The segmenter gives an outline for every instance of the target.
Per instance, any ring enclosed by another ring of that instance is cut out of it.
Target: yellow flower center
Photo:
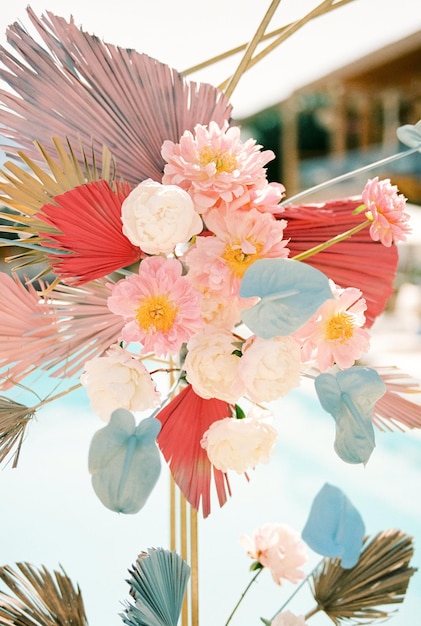
[[[155,331],[168,332],[174,322],[178,309],[175,305],[171,303],[166,295],[160,295],[158,296],[153,296],[147,299],[137,308],[135,318],[140,327],[141,327],[147,331],[152,327],[154,327]]]
[[[199,154],[199,165],[202,167],[206,167],[210,163],[214,163],[217,175],[222,172],[231,173],[237,168],[237,160],[236,155],[231,153],[228,151],[223,152],[221,151],[213,151],[209,145],[203,148]]]
[[[344,343],[353,336],[354,328],[352,317],[346,313],[341,313],[334,316],[327,322],[325,329],[325,339],[331,341],[336,341],[340,343]]]
[[[254,244],[256,251],[251,254],[245,254],[237,242],[233,242],[233,244],[226,246],[222,258],[225,259],[233,273],[238,278],[242,278],[245,272],[251,264],[260,258],[259,254],[263,246],[260,243]]]

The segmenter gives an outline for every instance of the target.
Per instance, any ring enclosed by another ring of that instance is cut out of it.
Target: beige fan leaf
[[[324,559],[313,575],[310,581],[312,592],[317,604],[314,610],[307,614],[306,619],[317,612],[324,611],[336,625],[347,624],[367,624],[377,619],[386,619],[392,611],[389,606],[403,602],[411,576],[417,569],[409,566],[414,550],[412,537],[399,530],[392,529],[381,532],[371,539],[366,538],[360,558],[356,566],[350,569],[342,569],[339,559]]]
[[[34,415],[34,411],[26,406],[16,402],[5,396],[0,396],[0,464],[9,456],[13,456],[13,467],[16,467],[19,459],[19,455],[27,425]]]
[[[28,563],[16,563],[17,570],[13,570],[10,566],[4,566],[0,568],[0,578],[9,588],[14,596],[0,591],[0,624],[15,624],[21,626],[56,626],[60,625],[77,626],[87,626],[87,621],[81,593],[79,587],[75,587],[64,571],[55,571],[51,574],[43,565],[39,570]]]

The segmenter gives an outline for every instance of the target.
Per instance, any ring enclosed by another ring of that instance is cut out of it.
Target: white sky
[[[269,0],[213,0],[209,3],[196,0],[120,0],[116,2],[105,2],[101,0],[33,0],[30,4],[39,15],[47,10],[64,17],[74,16],[75,22],[89,32],[97,35],[110,43],[136,49],[182,70],[223,51],[250,40],[270,3]],[[284,98],[294,89],[338,67],[421,28],[421,3],[417,0],[354,0],[350,4],[317,19],[303,28],[243,77],[232,99],[235,117],[242,117]],[[307,11],[318,5],[321,0],[282,0],[269,28],[277,28],[303,16]],[[0,32],[3,40],[6,26],[17,19],[30,26],[25,10],[29,0],[3,0],[0,15]],[[235,57],[226,64],[220,64],[194,77],[218,85],[234,71],[240,57]]]
[[[86,465],[87,452],[91,436],[102,425],[80,398],[76,401],[63,401],[42,411],[30,430],[18,470],[7,468],[0,473],[0,563],[11,563],[22,560],[56,569],[60,562],[72,579],[81,585],[91,625],[119,626],[120,600],[128,599],[128,585],[123,581],[138,552],[154,545],[167,545],[167,484],[164,476],[142,512],[135,516],[119,516],[103,508],[92,491]],[[287,399],[278,414],[282,428],[278,452],[271,466],[258,469],[249,485],[234,480],[233,498],[200,526],[202,603],[201,626],[221,626],[249,579],[248,562],[238,544],[238,536],[267,521],[283,521],[302,529],[312,498],[326,480],[341,486],[360,510],[370,533],[394,526],[418,536],[417,566],[421,566],[419,527],[419,486],[420,482],[419,439],[401,435],[378,435],[378,445],[366,469],[340,463],[332,449],[333,426],[331,418],[292,399]],[[113,44],[134,48],[181,70],[250,38],[270,0],[124,0],[113,2],[105,0],[32,0],[31,5],[39,14],[47,9],[66,18],[72,13],[77,24]],[[348,6],[322,18],[301,32],[243,79],[232,100],[236,117],[247,115],[288,95],[293,89],[383,45],[421,28],[421,4],[419,0],[356,0]],[[279,590],[267,576],[252,593],[233,624],[259,624],[259,615],[270,618],[292,589]],[[411,594],[390,626],[407,626],[421,610],[421,587],[419,574],[411,584]],[[2,0],[0,15],[0,37],[4,43],[6,26],[17,19],[30,26],[24,10],[29,0]],[[272,27],[279,27],[317,4],[317,0],[282,0]],[[196,77],[218,84],[236,67],[232,62],[229,68],[216,67],[212,72]],[[330,619],[316,618],[310,621],[311,626],[330,624]],[[319,437],[302,437],[313,428]]]

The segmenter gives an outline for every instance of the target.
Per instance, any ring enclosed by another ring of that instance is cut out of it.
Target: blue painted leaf
[[[361,552],[365,531],[365,527],[361,515],[347,497],[339,488],[326,483],[316,496],[312,504],[308,519],[302,533],[302,537],[312,550],[326,557],[341,559],[341,566],[345,569],[350,569],[357,564]]]
[[[175,551],[171,552],[162,548],[153,548],[140,554],[132,571],[130,571],[131,576],[128,581],[131,587],[131,595],[134,599],[135,605],[126,603],[125,613],[120,615],[127,626],[177,626],[186,589],[190,574],[190,567]]]
[[[257,304],[243,311],[242,316],[243,322],[258,336],[267,339],[277,336],[285,336],[294,332],[304,324],[317,310],[325,300],[332,298],[332,294],[327,277],[320,271],[302,262],[289,259],[260,259],[251,265],[244,274],[239,292],[241,297],[248,297],[257,296],[261,298]]]
[[[92,475],[92,485],[97,496],[106,507],[116,512],[129,513],[137,513],[144,505],[159,477],[161,464],[159,451],[156,445],[156,439],[161,427],[160,422],[152,417],[142,420],[137,427],[133,415],[125,409],[117,409],[112,414],[108,425],[96,432],[91,442],[89,453],[89,470]]]
[[[400,141],[411,148],[415,148],[419,147],[421,151],[421,120],[414,125],[408,124],[402,126],[397,129],[397,136]]]
[[[385,384],[376,370],[360,366],[355,366],[345,370],[339,371],[334,375],[327,373],[319,375],[315,380],[315,388],[322,407],[334,417],[336,424],[335,450],[341,459],[349,463],[366,463],[375,447],[375,440],[372,416],[375,404],[382,397],[386,390]]]

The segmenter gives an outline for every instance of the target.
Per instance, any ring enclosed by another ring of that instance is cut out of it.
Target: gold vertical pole
[[[171,476],[170,481],[170,542],[171,550],[176,550],[180,555],[191,567],[191,574],[186,596],[183,603],[181,615],[181,626],[198,626],[199,622],[198,579],[198,519],[197,512],[189,505],[181,492],[175,484]]]

